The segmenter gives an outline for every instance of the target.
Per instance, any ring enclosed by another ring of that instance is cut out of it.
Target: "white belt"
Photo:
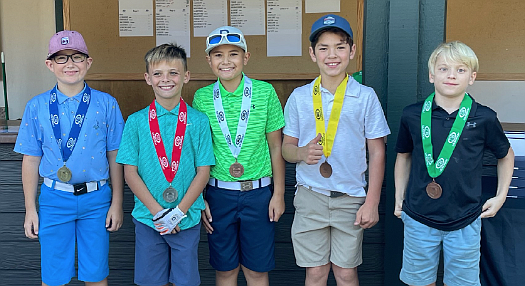
[[[251,181],[244,181],[228,182],[219,180],[214,178],[210,178],[208,184],[215,187],[224,189],[244,191],[248,191],[259,188],[267,186],[271,184],[271,177],[264,177],[257,180]]]
[[[44,184],[50,188],[55,188],[53,189],[69,192],[74,193],[75,191],[74,185],[61,182],[52,180],[48,178],[44,178]],[[97,181],[89,182],[85,183],[85,184],[87,188],[87,192],[91,192],[97,190],[99,185],[102,186],[106,184],[106,180],[100,180],[102,181]]]

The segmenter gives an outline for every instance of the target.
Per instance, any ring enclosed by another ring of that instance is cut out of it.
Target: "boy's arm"
[[[394,215],[399,218],[401,217],[402,205],[404,200],[405,194],[409,179],[410,175],[411,163],[411,153],[398,153],[396,159],[394,172],[395,188],[395,206]]]
[[[369,175],[368,190],[365,202],[360,208],[357,213],[354,225],[359,225],[364,229],[373,227],[379,220],[378,207],[380,199],[382,184],[384,176],[385,164],[385,144],[384,137],[372,139],[367,139],[367,145],[369,153]]]
[[[272,170],[273,175],[274,189],[272,197],[270,201],[269,208],[269,218],[271,222],[275,221],[276,223],[284,212],[285,206],[284,198],[285,186],[285,163],[282,154],[281,146],[282,144],[282,129],[277,130],[266,134],[267,139],[270,153]]]
[[[25,200],[25,209],[26,211],[24,225],[25,233],[26,237],[33,239],[38,238],[39,226],[39,220],[36,208],[36,200],[39,177],[39,170],[38,170],[41,159],[41,157],[37,156],[24,155],[22,165],[22,178],[23,188]]]
[[[186,193],[179,204],[179,208],[182,212],[186,213],[202,192],[206,186],[209,180],[210,166],[199,166],[197,168],[196,175],[190,185]]]
[[[486,201],[482,208],[481,218],[487,218],[494,217],[499,210],[505,202],[509,187],[511,181],[514,168],[514,153],[512,148],[510,147],[506,156],[502,159],[498,159],[497,168],[497,175],[498,179],[497,192],[496,196]]]
[[[128,185],[133,193],[148,209],[153,216],[154,216],[160,211],[164,209],[153,197],[145,184],[138,174],[138,166],[130,165],[124,164],[124,174],[125,180]]]
[[[317,164],[322,157],[323,153],[323,147],[320,145],[318,143],[321,138],[321,134],[319,134],[306,145],[302,147],[298,147],[298,143],[299,139],[297,138],[286,135],[284,135],[282,146],[282,157],[287,161],[291,163],[297,163],[303,161],[310,165]]]
[[[115,150],[106,152],[108,160],[109,166],[109,170],[112,188],[112,198],[111,205],[108,211],[106,219],[106,228],[110,231],[115,231],[119,230],[123,223],[123,211],[122,207],[123,199],[123,187],[124,183],[123,178],[123,166],[115,162],[118,151],[119,150]]]

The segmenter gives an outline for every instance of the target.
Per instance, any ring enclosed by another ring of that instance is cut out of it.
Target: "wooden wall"
[[[22,156],[12,151],[13,144],[0,144],[0,285],[40,285],[40,248],[37,240],[31,240],[25,237],[23,228],[24,216],[24,200],[21,181],[21,164]],[[295,164],[286,164],[286,191],[285,195],[286,207],[285,213],[276,225],[276,269],[270,272],[270,285],[285,286],[304,284],[304,270],[296,266],[291,243],[290,230],[294,211],[293,202],[295,179]],[[134,228],[130,214],[133,207],[133,195],[126,186],[124,200],[125,221],[124,225],[119,231],[110,235],[110,270],[109,281],[110,285],[128,286],[133,285],[134,253]],[[385,236],[384,231],[384,203],[380,203],[380,222],[371,229],[365,231],[363,250],[363,264],[358,268],[361,285],[374,286],[384,285],[384,261],[383,257]],[[208,263],[208,252],[207,237],[203,229],[199,246],[199,262],[202,285],[214,285],[214,271]],[[332,274],[327,285],[336,285]],[[68,285],[84,285],[75,279]],[[239,285],[246,285],[244,279],[240,278]]]

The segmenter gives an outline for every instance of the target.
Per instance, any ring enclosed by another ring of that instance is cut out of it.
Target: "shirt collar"
[[[178,116],[178,113],[180,102],[170,111],[169,111],[163,107],[156,101],[155,100],[155,104],[157,117],[160,117],[167,114],[169,115],[173,115]]]
[[[360,85],[350,74],[349,77],[345,92],[345,96],[352,97],[359,97],[360,91]],[[321,90],[322,92],[331,93],[321,85]]]
[[[221,95],[221,97],[224,96],[242,96],[243,94],[244,85],[245,77],[244,73],[242,73],[242,79],[239,85],[233,93],[230,92],[225,89],[220,81],[219,79],[219,87]]]
[[[61,104],[65,102],[67,100],[71,98],[75,99],[77,102],[81,102],[80,101],[84,92],[86,88],[86,84],[84,82],[84,87],[79,93],[72,97],[69,97],[62,93],[58,88],[58,83],[55,87],[55,88],[57,92],[57,100],[59,104]]]
[[[468,93],[467,92],[467,96],[470,96],[472,100],[471,111],[470,109],[469,117],[473,117],[475,114],[477,110],[477,106],[478,106],[474,98]],[[442,109],[441,107],[437,105],[434,97],[432,104],[432,109],[433,111],[438,109]],[[457,111],[456,109],[451,115],[456,113]]]

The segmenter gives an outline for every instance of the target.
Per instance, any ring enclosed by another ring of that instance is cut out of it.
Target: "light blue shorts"
[[[108,184],[101,186],[99,190],[76,196],[69,192],[51,189],[42,183],[39,199],[39,239],[41,246],[41,269],[42,281],[50,286],[67,284],[75,274],[75,245],[77,245],[78,253],[78,279],[87,282],[99,282],[108,276],[109,272],[108,262],[109,242],[109,233],[105,227],[105,223],[111,200],[111,190]]]
[[[436,282],[440,252],[443,248],[444,264],[444,277],[443,282],[449,286],[480,286],[480,272],[479,268],[480,256],[480,244],[481,218],[478,218],[469,225],[459,230],[453,231],[443,231],[432,228],[418,222],[402,212],[401,217],[404,224],[404,239],[403,262],[400,278],[403,282],[409,285],[427,285]]]

